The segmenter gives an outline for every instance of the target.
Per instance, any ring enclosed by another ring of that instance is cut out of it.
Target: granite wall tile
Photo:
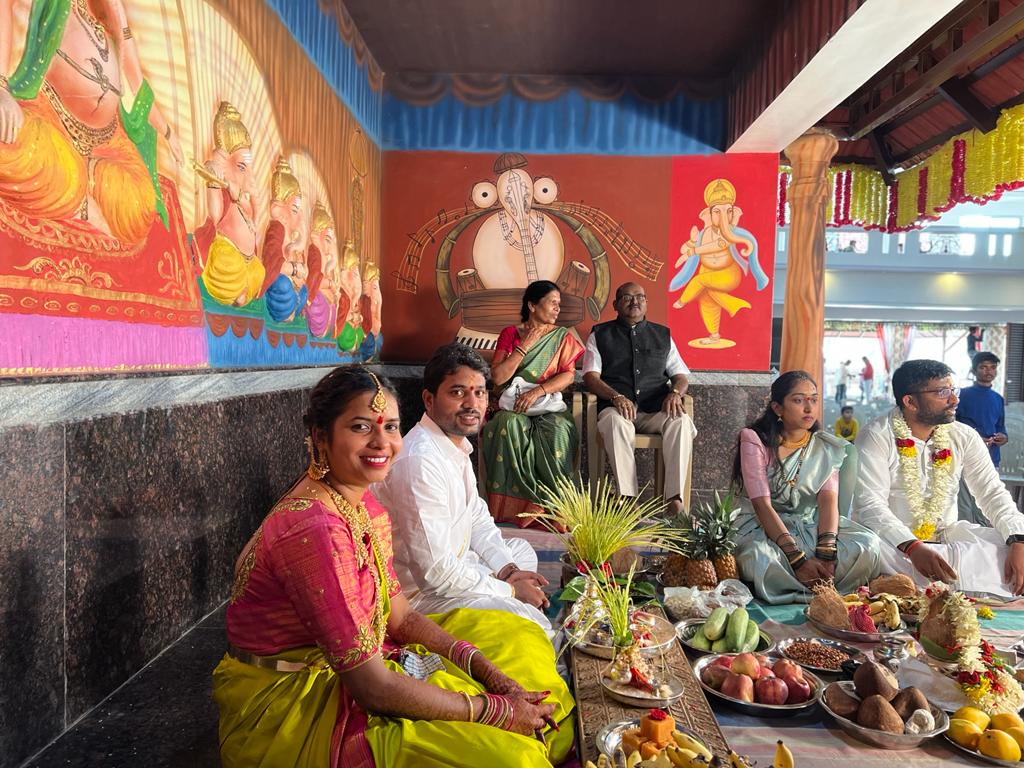
[[[223,600],[229,592],[235,558],[272,504],[303,469],[301,416],[306,393],[296,390],[194,405],[109,416],[68,425],[67,555],[67,714],[70,722],[98,702]]]
[[[15,767],[64,729],[64,590],[64,429],[60,425],[41,428],[23,427],[0,430],[0,569],[0,768]]]

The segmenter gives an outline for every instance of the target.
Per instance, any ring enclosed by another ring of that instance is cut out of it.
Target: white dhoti
[[[693,439],[696,435],[696,429],[690,417],[686,413],[676,417],[670,417],[664,412],[650,413],[638,412],[633,421],[626,419],[613,407],[607,407],[599,413],[597,427],[606,450],[619,493],[626,496],[638,496],[634,440],[637,432],[662,434],[662,456],[665,472],[664,499],[670,500],[681,495],[692,454]]]
[[[503,610],[514,613],[536,623],[551,636],[553,635],[551,624],[548,618],[538,609],[513,597],[468,594],[440,596],[428,591],[419,591],[410,596],[410,604],[417,611],[424,614],[443,613],[456,608],[490,609]],[[505,542],[513,557],[515,564],[522,570],[537,572],[538,564],[537,554],[526,540],[517,538],[508,538]],[[490,571],[487,565],[481,562],[476,553],[469,551],[461,558],[464,566],[489,575]]]
[[[950,585],[953,589],[974,597],[996,597],[1006,599],[1016,599],[1011,588],[1004,578],[1005,564],[1009,549],[999,532],[992,528],[964,521],[956,521],[937,534],[940,543],[924,543],[944,558],[958,575],[959,579]],[[923,588],[933,581],[918,572],[908,557],[897,549],[882,542],[882,562],[884,572],[905,574],[912,578],[919,588]]]

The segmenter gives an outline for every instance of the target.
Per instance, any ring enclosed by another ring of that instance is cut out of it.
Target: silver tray
[[[660,643],[647,646],[641,650],[641,655],[648,657],[656,657],[667,651],[676,640],[675,626],[664,617],[652,614],[656,620],[653,634],[657,636],[665,635],[665,639]],[[569,640],[577,649],[595,657],[610,660],[614,658],[614,646],[578,641],[572,633],[567,630],[566,635]]]
[[[1009,768],[1021,768],[1022,761],[1008,761],[988,756],[957,743],[945,733],[944,738],[948,746],[980,761]]]
[[[805,702],[797,704],[773,705],[742,701],[726,695],[705,684],[701,678],[703,670],[721,656],[733,656],[737,654],[712,654],[698,659],[693,666],[693,672],[705,693],[726,703],[744,713],[758,717],[787,717],[802,714],[811,710],[819,701],[825,686],[824,682],[811,672],[804,672],[804,678],[811,684],[812,690],[811,698]],[[769,656],[768,661],[773,664],[783,658],[778,656]]]
[[[700,618],[684,619],[675,624],[676,633],[681,643],[692,652],[699,654],[706,654],[713,653],[713,651],[700,649],[690,643],[691,638],[705,623],[707,619]],[[776,642],[770,634],[763,630],[759,629],[759,643],[754,653],[767,654],[776,649]]]
[[[595,738],[595,744],[599,752],[614,760],[616,751],[620,748],[623,732],[630,729],[639,727],[640,719],[632,719],[608,724],[600,729]],[[702,739],[689,729],[682,727],[677,723],[675,729],[695,739],[706,746]]]
[[[831,715],[842,730],[859,740],[876,747],[891,750],[908,750],[916,748],[925,741],[945,732],[949,726],[949,717],[944,711],[929,702],[929,706],[936,723],[935,729],[919,734],[896,734],[863,727],[831,710],[822,696],[821,701],[822,708]],[[846,693],[854,698],[858,698],[852,681],[838,681],[837,685]],[[1012,764],[1019,768],[1019,763]]]
[[[906,630],[906,624],[902,622],[897,629],[877,632],[862,632],[834,627],[823,624],[808,615],[809,608],[804,608],[804,616],[806,620],[821,631],[843,640],[862,643],[879,642],[886,638],[894,636]]]
[[[679,699],[684,692],[683,684],[678,678],[670,677],[666,682],[671,691],[669,697],[646,696],[637,691],[637,695],[632,695],[628,692],[614,688],[610,685],[606,676],[607,668],[601,672],[600,681],[604,692],[613,699],[621,703],[632,707],[649,709],[653,707],[667,707]]]
[[[807,636],[785,639],[779,642],[774,649],[776,653],[784,656],[805,669],[821,674],[841,674],[842,670],[838,668],[821,667],[805,663],[789,657],[786,652],[789,647],[798,642],[810,642],[834,648],[846,654],[855,661],[862,662],[866,660],[865,654],[860,650],[831,639]]]

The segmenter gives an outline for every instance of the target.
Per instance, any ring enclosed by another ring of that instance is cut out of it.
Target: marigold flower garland
[[[919,614],[919,621],[923,622],[929,615],[931,604],[938,599],[943,601],[942,612],[953,632],[955,645],[944,649],[957,656],[956,682],[971,703],[991,715],[998,712],[1017,712],[1024,704],[1024,692],[1001,659],[995,656],[993,646],[981,637],[978,615],[974,601],[959,592],[951,592],[948,586],[941,582],[933,582],[924,590],[927,600],[923,602]]]
[[[922,496],[920,469],[915,442],[909,427],[898,411],[893,413],[892,423],[899,460],[899,475],[907,497],[908,504],[914,516],[912,532],[918,539],[927,540],[933,536],[955,486],[952,468],[952,453],[949,440],[950,425],[940,425],[936,427],[930,441],[932,451],[927,470],[927,483],[930,493],[927,499]]]

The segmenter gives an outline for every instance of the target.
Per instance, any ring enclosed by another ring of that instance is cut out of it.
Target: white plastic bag
[[[672,620],[677,621],[689,618],[707,618],[716,607],[725,607],[730,610],[740,607],[745,607],[753,598],[752,592],[741,581],[730,579],[721,581],[714,590],[704,590],[694,587],[668,587],[664,589],[665,598],[664,602],[666,610]]]

